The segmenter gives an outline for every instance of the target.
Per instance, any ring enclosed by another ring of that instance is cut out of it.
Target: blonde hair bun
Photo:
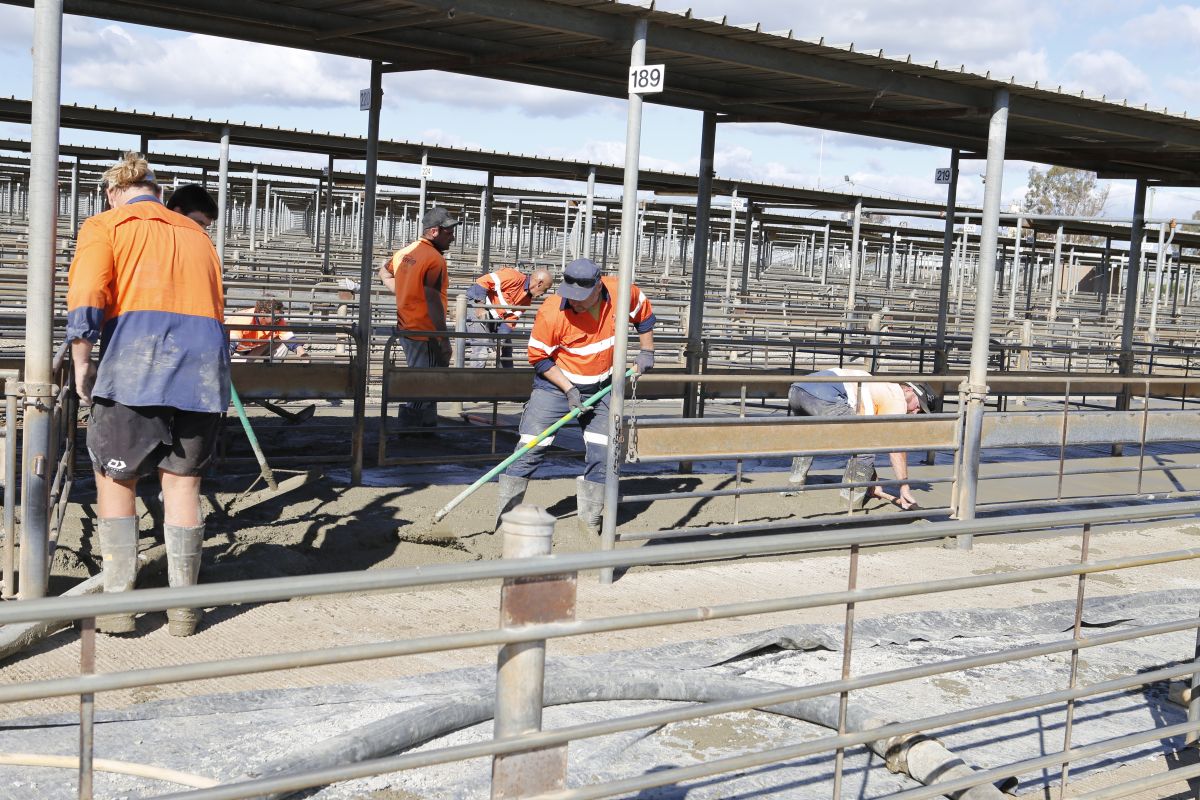
[[[106,187],[110,189],[119,190],[132,186],[141,186],[157,189],[156,178],[148,162],[142,154],[132,151],[127,151],[122,159],[103,173],[102,178]]]

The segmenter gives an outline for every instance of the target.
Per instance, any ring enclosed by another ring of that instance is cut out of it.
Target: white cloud
[[[226,108],[252,106],[321,107],[353,107],[366,70],[365,62],[314,53],[191,34],[167,40],[144,36],[138,30],[114,24],[99,26],[89,20],[73,22],[71,36],[64,35],[64,84],[70,88],[112,97],[123,105],[138,107],[177,106],[182,100],[200,108]]]
[[[1154,11],[1131,19],[1122,28],[1124,40],[1132,42],[1167,42],[1174,46],[1200,44],[1200,7],[1188,5],[1177,5],[1173,7],[1158,6]]]
[[[979,0],[964,4],[952,4],[939,0],[862,0],[852,3],[782,3],[777,0],[742,0],[727,21],[731,24],[762,22],[765,31],[792,30],[795,37],[810,39],[823,36],[828,44],[854,44],[857,50],[884,50],[885,56],[913,55],[918,61],[940,59],[942,66],[961,60],[970,68],[986,70],[996,62],[1031,47],[1035,31],[1055,23],[1055,14],[1051,6],[1031,0]],[[693,0],[690,4],[697,16],[709,17],[729,13],[729,0]]]
[[[385,99],[391,94],[391,102],[400,103],[414,99],[430,102],[445,103],[464,109],[494,111],[506,109],[518,109],[532,117],[566,118],[598,113],[624,115],[625,102],[596,96],[542,87],[447,73],[419,72],[385,79]]]
[[[1122,54],[1112,50],[1075,52],[1065,63],[1062,71],[1064,90],[1083,91],[1090,95],[1103,95],[1111,99],[1117,99],[1143,96],[1148,93],[1151,83],[1147,75]]]

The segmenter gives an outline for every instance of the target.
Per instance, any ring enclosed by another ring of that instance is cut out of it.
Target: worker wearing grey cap
[[[618,278],[602,276],[600,267],[586,257],[567,264],[557,294],[549,295],[537,312],[528,347],[528,359],[534,370],[533,390],[520,419],[518,451],[573,409],[583,409],[583,399],[610,385],[613,368],[624,369],[624,365],[613,364],[615,342],[632,324],[639,336],[639,350],[636,360],[637,373],[644,374],[654,367],[653,329],[656,321],[650,302],[635,284],[630,287],[630,310],[627,321],[617,319]],[[582,529],[590,535],[599,535],[604,502],[605,468],[609,444],[608,425],[608,395],[578,416],[585,447],[585,470],[576,481],[578,517]],[[499,476],[497,524],[501,515],[522,502],[529,480],[544,457],[545,450],[554,436],[541,441]]]
[[[385,286],[395,294],[398,324],[407,366],[415,368],[449,367],[451,350],[448,338],[428,333],[447,330],[446,315],[449,278],[444,254],[455,240],[455,228],[459,223],[445,207],[435,206],[424,213],[421,220],[422,232],[418,240],[398,251],[379,268],[378,275]],[[402,405],[399,414],[402,425],[409,427],[429,427],[437,424],[437,403],[425,402],[411,402]]]

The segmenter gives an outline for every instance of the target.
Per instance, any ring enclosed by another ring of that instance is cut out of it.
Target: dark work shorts
[[[160,469],[180,476],[199,476],[212,458],[221,423],[221,414],[187,411],[165,406],[131,407],[106,398],[95,397],[93,402],[87,437],[87,447],[95,470],[108,477],[119,480],[129,480],[151,474]]]

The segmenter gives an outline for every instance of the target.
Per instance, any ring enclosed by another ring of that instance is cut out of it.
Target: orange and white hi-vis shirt
[[[542,373],[556,365],[570,381],[581,389],[598,385],[610,377],[613,366],[613,353],[617,332],[615,317],[617,277],[602,277],[601,299],[598,316],[587,312],[578,313],[572,310],[567,300],[557,295],[550,295],[538,309],[528,345],[528,358],[535,371],[535,387],[558,390]],[[652,330],[656,321],[650,302],[634,284],[631,288],[629,321],[640,334]],[[626,326],[621,326],[620,334],[626,334]]]
[[[387,270],[394,276],[398,326],[401,330],[426,331],[434,330],[435,326],[430,316],[425,294],[426,276],[433,270],[439,275],[434,287],[441,293],[443,315],[447,309],[448,291],[448,275],[445,257],[426,239],[419,239],[408,246],[396,252],[386,265]],[[406,337],[416,340],[429,340],[429,335],[416,335]]]
[[[529,289],[531,278],[513,267],[505,267],[478,278],[468,290],[468,298],[481,303],[517,306],[529,306],[533,299]],[[487,309],[492,319],[516,323],[523,314],[523,310]]]

